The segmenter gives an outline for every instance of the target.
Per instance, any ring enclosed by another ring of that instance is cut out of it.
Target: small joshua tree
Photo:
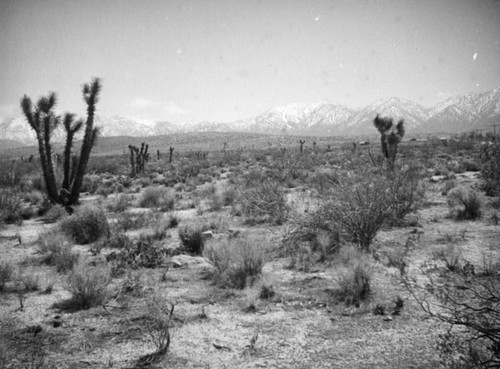
[[[131,175],[131,177],[135,177],[136,173],[144,173],[145,164],[149,159],[149,155],[148,151],[149,145],[142,142],[140,149],[133,145],[129,145],[128,147],[130,151]]]
[[[87,105],[87,119],[75,121],[75,115],[67,112],[63,117],[56,115],[53,110],[57,102],[56,94],[52,92],[45,97],[41,97],[34,107],[32,101],[26,94],[21,100],[21,108],[31,128],[35,131],[43,174],[49,199],[52,203],[58,203],[68,207],[73,205],[78,204],[80,191],[92,148],[96,142],[99,131],[94,125],[94,118],[96,106],[101,88],[100,79],[94,78],[90,84],[85,84],[82,91],[84,100]],[[62,121],[66,135],[66,139],[63,157],[63,180],[59,191],[56,179],[53,158],[53,149],[50,141],[52,133],[59,125]],[[85,129],[80,156],[72,158],[71,151],[76,133],[81,130],[85,125]]]
[[[174,147],[169,147],[169,163],[172,163],[172,157],[173,155]]]
[[[305,140],[301,140],[303,139],[299,140],[300,148],[300,153],[304,152],[303,151],[303,145],[305,144]]]
[[[404,123],[402,119],[398,122],[396,126],[393,125],[393,119],[388,117],[381,117],[377,114],[374,120],[374,124],[376,128],[377,128],[381,135],[381,142],[382,152],[389,164],[389,166],[392,170],[394,168],[394,164],[397,152],[397,147],[399,143],[405,134]]]

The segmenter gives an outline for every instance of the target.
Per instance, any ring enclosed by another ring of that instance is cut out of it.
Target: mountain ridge
[[[500,121],[500,87],[481,93],[475,92],[460,96],[451,97],[431,107],[425,107],[413,101],[395,97],[382,98],[368,105],[356,109],[326,101],[320,101],[309,103],[296,103],[271,107],[257,116],[230,122],[218,122],[202,121],[194,124],[176,123],[165,121],[144,120],[129,118],[117,115],[107,118],[96,116],[96,126],[101,127],[102,137],[126,136],[143,137],[189,132],[245,132],[271,134],[304,135],[316,136],[331,135],[355,135],[366,134],[367,130],[376,114],[393,117],[395,120],[404,119],[408,131],[419,133],[447,132],[456,133],[476,129],[488,129],[490,125]],[[0,139],[18,142],[23,145],[34,145],[35,135],[23,117],[0,120]],[[63,142],[65,133],[59,129],[54,132],[53,142]]]

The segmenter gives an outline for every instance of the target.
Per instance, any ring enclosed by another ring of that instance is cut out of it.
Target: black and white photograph
[[[0,0],[0,369],[186,368],[215,369],[273,368],[278,369],[469,369],[500,368],[500,0]]]

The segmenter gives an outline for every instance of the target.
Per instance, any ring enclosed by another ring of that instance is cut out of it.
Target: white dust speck
[[[317,16],[313,19],[317,22],[320,20],[320,16]]]
[[[177,48],[179,49],[176,49],[175,53],[178,55],[180,55],[184,52],[183,51],[181,48]]]
[[[476,61],[478,53],[476,52],[473,56],[473,61]]]

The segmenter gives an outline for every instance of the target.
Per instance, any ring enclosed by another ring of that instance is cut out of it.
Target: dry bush
[[[74,214],[67,218],[62,220],[60,224],[60,228],[64,234],[78,244],[86,244],[94,242],[102,238],[109,236],[110,228],[104,212],[98,207],[89,205],[85,205],[77,209],[78,210]]]
[[[159,209],[162,211],[166,211],[173,210],[175,205],[175,194],[170,189],[163,187],[148,187],[143,194],[139,202],[139,206],[142,207],[152,208]]]
[[[367,169],[344,177],[323,190],[318,194],[322,203],[318,210],[313,213],[313,218],[320,219],[316,223],[329,222],[331,229],[337,229],[350,241],[358,245],[361,249],[368,250],[376,234],[386,225],[400,223],[404,216],[416,209],[422,201],[424,191],[420,184],[418,172],[415,168],[393,172],[378,172]]]
[[[348,236],[352,242],[358,245],[361,249],[368,250],[372,241],[381,228],[393,217],[393,194],[390,193],[390,187],[386,178],[382,176],[365,176],[358,178],[345,178],[332,188],[327,197],[324,198],[325,202],[323,206],[319,209],[317,215],[329,221]]]
[[[418,166],[410,166],[408,169],[395,171],[387,174],[387,183],[383,184],[380,190],[383,191],[388,191],[388,194],[393,196],[389,200],[392,205],[392,216],[389,222],[393,225],[400,224],[406,215],[413,212],[421,206],[425,195],[425,189],[420,179],[419,170]]]
[[[486,145],[481,147],[479,153],[479,161],[481,164],[481,173],[484,180],[483,189],[488,196],[496,196],[500,195],[500,145],[498,142],[494,145]]]
[[[108,286],[111,280],[109,268],[104,266],[90,267],[82,262],[79,262],[69,274],[67,280],[67,287],[72,295],[70,302],[68,304],[72,307],[80,309],[86,309],[103,304],[108,297]]]
[[[147,312],[145,317],[147,331],[156,349],[153,353],[142,357],[140,361],[149,363],[158,361],[167,354],[171,343],[171,331],[173,327],[173,321],[174,305],[169,303],[163,298],[155,294],[147,301]]]
[[[1,262],[0,265],[0,291],[3,291],[6,283],[10,281],[11,281],[14,272],[14,268],[13,267],[10,263],[6,262]]]
[[[71,247],[65,235],[62,234],[56,230],[51,230],[40,234],[37,241],[39,250],[41,253],[46,255],[44,261],[49,265],[55,266],[58,272],[66,272],[72,269],[79,259],[79,254],[72,251]]]
[[[22,223],[22,204],[21,199],[19,195],[16,191],[9,189],[4,188],[0,188],[0,224]]]
[[[476,191],[462,187],[457,187],[448,192],[448,204],[450,208],[450,213],[451,217],[457,220],[472,220],[477,219],[481,217],[481,207],[482,203],[479,195]]]
[[[110,253],[105,257],[108,262],[112,261],[122,267],[126,266],[135,269],[143,267],[146,268],[154,268],[162,266],[164,263],[165,256],[168,254],[168,250],[156,245],[151,239],[145,238],[141,238],[138,240],[134,240],[130,242],[126,241],[123,248],[119,251]]]
[[[201,255],[203,251],[204,241],[202,233],[211,229],[207,223],[197,221],[195,222],[185,223],[178,228],[178,234],[182,244],[184,250],[189,253],[197,255]]]
[[[422,308],[429,316],[447,325],[449,329],[438,339],[438,348],[443,366],[449,368],[498,368],[500,363],[500,280],[497,274],[492,276],[476,275],[472,273],[444,273],[431,268],[422,270],[420,274],[409,276],[404,279],[406,287]]]
[[[358,249],[351,246],[344,246],[340,252],[338,263],[340,264],[339,271],[339,275],[336,279],[338,287],[334,292],[334,297],[347,305],[354,305],[358,306],[364,301],[368,299],[371,295],[371,282],[373,271],[367,256]]]
[[[449,193],[449,191],[456,187],[456,181],[452,179],[448,179],[450,180],[445,181],[441,193],[444,197],[445,196]]]
[[[269,249],[269,240],[264,236],[260,237],[247,235],[241,237],[233,238],[211,239],[207,241],[203,251],[203,255],[217,270],[217,277],[220,282],[226,286],[232,288],[243,289],[248,285],[252,285],[256,279],[262,272],[265,261],[266,253],[266,249]]]
[[[259,176],[247,178],[247,183],[241,194],[237,201],[243,215],[247,217],[249,222],[267,222],[282,225],[286,220],[290,210],[288,205],[283,187],[277,179]]]
[[[18,279],[24,287],[24,290],[28,292],[38,291],[40,288],[40,275],[37,273],[33,272],[33,270],[29,269],[27,270],[20,270],[18,277]]]
[[[460,272],[465,262],[461,251],[455,244],[450,244],[435,250],[432,253],[433,259],[442,262],[446,267],[449,271],[456,272]]]
[[[63,218],[68,216],[68,212],[66,210],[63,206],[59,204],[55,204],[55,205],[50,207],[45,213],[43,217],[43,221],[46,223],[54,223],[62,219]]]
[[[147,212],[136,214],[124,212],[117,217],[115,223],[113,223],[114,229],[125,232],[129,230],[138,229],[142,228],[150,222],[152,218],[152,213]]]
[[[126,235],[122,233],[112,233],[112,234],[106,244],[107,247],[112,248],[116,248],[120,249],[124,248],[131,247],[132,244],[132,240]]]
[[[119,194],[114,200],[114,201],[107,206],[107,210],[111,212],[119,213],[123,213],[124,212],[130,207],[131,203],[131,196],[126,194]]]
[[[205,241],[202,234],[207,231],[224,232],[228,226],[226,217],[210,217],[207,218],[187,223],[183,223],[178,229],[178,234],[184,250],[189,253],[197,255],[201,255],[202,254]]]
[[[340,245],[340,238],[339,232],[335,225],[327,218],[323,217],[322,211],[307,213],[301,216],[296,214],[292,215],[288,227],[285,228],[282,238],[282,242],[283,252],[285,256],[291,257],[291,267],[299,266],[307,271],[312,257],[317,254],[317,261],[324,261],[336,253]]]

